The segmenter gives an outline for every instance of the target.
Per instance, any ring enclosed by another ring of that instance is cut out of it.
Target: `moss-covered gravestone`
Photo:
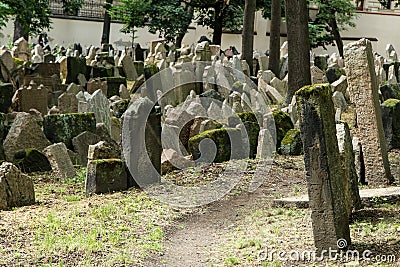
[[[257,114],[253,112],[245,112],[241,113],[238,113],[237,115],[243,123],[247,133],[247,137],[249,141],[250,146],[249,157],[251,158],[255,158],[257,154],[258,137],[259,135],[260,127],[257,118]]]
[[[241,139],[241,130],[236,128],[219,128],[221,129],[209,130],[204,132],[193,137],[189,139],[189,151],[192,155],[194,160],[211,163],[212,162],[222,162],[227,161],[231,159],[235,159],[248,157],[249,153],[248,148],[244,149],[246,146],[243,145]]]
[[[72,113],[68,114],[55,114],[44,116],[43,129],[46,136],[52,143],[56,143],[63,142],[69,149],[73,149],[72,143],[72,139],[76,136],[85,131],[96,132],[96,121],[94,113]]]
[[[336,135],[336,126],[334,116],[334,108],[332,100],[332,93],[329,84],[321,84],[323,85],[306,86],[296,92],[298,107],[300,118],[301,135],[304,143],[304,158],[309,199],[309,204],[312,211],[311,217],[313,226],[314,242],[318,252],[331,249],[338,249],[337,243],[339,239],[345,239],[348,245],[350,245],[350,236],[348,206],[347,205],[345,191],[348,187],[346,179],[343,178],[343,172],[341,168],[338,145]]]
[[[396,99],[388,99],[381,105],[382,115],[383,127],[385,135],[387,146],[389,150],[393,148],[400,148],[400,100]]]
[[[273,115],[275,123],[276,133],[276,149],[278,150],[281,145],[281,143],[286,134],[289,130],[294,128],[294,126],[292,122],[289,114],[280,110],[273,110]]]
[[[290,129],[286,134],[281,143],[280,147],[279,152],[284,155],[301,155],[303,152],[303,144],[301,139],[300,132],[298,129]]]
[[[87,173],[85,183],[86,196],[90,196],[91,194],[108,193],[124,190],[128,188],[128,181],[127,176],[126,167],[124,163],[121,159],[101,159],[97,160],[89,160],[87,167]]]

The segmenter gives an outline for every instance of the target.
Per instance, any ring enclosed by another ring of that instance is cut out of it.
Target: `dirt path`
[[[213,257],[213,251],[218,245],[229,241],[228,235],[231,231],[231,229],[237,226],[239,210],[243,208],[250,208],[260,196],[259,192],[254,193],[245,193],[234,199],[218,201],[213,204],[202,214],[198,214],[192,215],[187,219],[168,231],[166,235],[165,247],[166,246],[165,254],[159,257],[153,257],[149,266],[182,267],[198,267],[209,266],[212,264],[208,261]]]
[[[298,170],[284,170],[277,166],[273,170],[268,174],[268,178],[261,187],[252,193],[244,192],[237,195],[232,195],[221,200],[215,202],[206,207],[203,212],[196,212],[176,223],[174,227],[166,230],[166,235],[164,244],[165,248],[163,255],[153,255],[148,262],[143,266],[160,267],[194,267],[213,266],[212,264],[217,262],[221,263],[222,258],[215,258],[216,254],[222,255],[218,250],[223,244],[234,241],[234,232],[237,227],[243,225],[243,210],[253,210],[259,207],[271,208],[272,200],[278,192],[284,195],[290,195],[293,189],[293,184],[301,184],[305,190],[305,185],[302,180],[303,176],[302,171]],[[287,177],[292,175],[291,179],[282,179],[282,177]]]

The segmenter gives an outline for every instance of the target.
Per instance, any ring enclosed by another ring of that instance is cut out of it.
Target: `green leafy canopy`
[[[13,0],[6,0],[4,1],[0,1],[0,26],[5,26],[5,23],[12,17],[18,19],[22,26],[25,31],[31,35],[38,35],[46,29],[49,29],[51,24],[50,17],[49,0],[27,0],[23,1]]]

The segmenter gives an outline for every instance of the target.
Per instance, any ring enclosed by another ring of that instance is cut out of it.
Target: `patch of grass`
[[[81,197],[77,195],[69,195],[71,196],[66,196],[65,199],[67,202],[71,202],[80,201],[81,199]]]
[[[262,245],[262,241],[257,239],[239,239],[241,240],[237,241],[237,245],[236,245],[238,249],[241,249],[250,247],[254,247],[258,250],[259,249],[261,249]]]
[[[85,168],[81,169],[76,177],[63,184],[59,184],[48,175],[34,178],[36,198],[40,205],[17,208],[12,211],[1,211],[0,232],[5,234],[0,238],[5,241],[0,243],[0,266],[137,266],[141,266],[146,256],[154,251],[158,252],[163,249],[162,243],[164,236],[163,228],[171,223],[173,219],[181,216],[178,212],[155,200],[148,197],[145,192],[134,189],[128,191],[111,194],[97,195],[87,199],[84,195],[83,186]],[[12,229],[7,225],[18,225],[18,229]]]
[[[240,264],[240,260],[236,257],[228,257],[227,259],[226,257],[224,261],[227,266],[233,266],[238,265]]]
[[[66,179],[65,183],[70,184],[74,184],[78,183],[79,184],[84,183],[86,178],[86,174],[87,168],[83,167],[76,172],[76,173],[75,177],[67,179]]]

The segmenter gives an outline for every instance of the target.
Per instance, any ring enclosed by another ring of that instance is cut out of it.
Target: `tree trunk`
[[[29,41],[29,34],[27,30],[23,28],[23,26],[21,22],[19,21],[18,17],[16,17],[14,23],[14,28],[13,43],[21,37],[25,37],[23,38],[27,41]]]
[[[281,0],[272,0],[271,7],[271,22],[270,29],[269,60],[268,69],[272,71],[277,77],[279,76],[280,58],[280,37],[281,15]]]
[[[186,34],[191,22],[191,20],[185,27],[182,32],[182,33],[177,36],[175,42],[175,44],[176,48],[180,48],[182,47],[182,43],[183,39]],[[186,11],[191,13],[191,16],[193,19],[194,9],[192,6],[188,5],[186,7]]]
[[[250,68],[250,75],[254,74],[253,73],[253,56],[254,34],[254,25],[256,6],[256,0],[246,0],[245,2],[244,15],[243,25],[242,40],[242,59],[246,60]]]
[[[105,5],[105,11],[103,27],[103,32],[101,40],[101,44],[107,44],[109,43],[110,31],[111,22],[111,18],[108,12],[111,8],[113,1],[114,0],[106,0]]]
[[[344,55],[343,48],[343,43],[339,30],[336,19],[334,18],[329,21],[329,26],[331,27],[334,38],[335,41],[338,49],[339,54],[343,59]]]
[[[214,17],[214,25],[213,40],[213,44],[217,45],[221,45],[222,40],[223,22],[223,0],[222,2],[221,0],[216,3],[214,8],[215,12]]]
[[[285,101],[285,104],[289,104],[295,92],[303,86],[311,84],[310,61],[310,45],[308,29],[308,15],[307,0],[286,0],[286,13],[287,29],[288,51],[288,88]]]

